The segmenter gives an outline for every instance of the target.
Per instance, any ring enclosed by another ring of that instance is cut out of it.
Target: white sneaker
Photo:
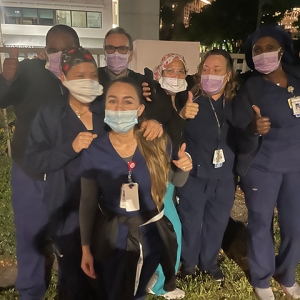
[[[269,288],[262,288],[254,287],[254,291],[256,295],[259,300],[275,300],[275,298],[272,290],[269,286]]]
[[[157,273],[154,273],[150,279],[146,287],[146,292],[149,294],[155,294],[152,290],[152,289],[156,283],[158,279],[158,277]]]
[[[161,295],[159,295],[165,298],[170,300],[171,299],[181,299],[185,297],[185,292],[182,290],[178,288],[176,288],[176,289],[165,294]]]
[[[296,281],[293,286],[289,287],[287,287],[283,285],[281,285],[281,287],[287,296],[292,298],[293,299],[299,299],[300,297],[300,287],[298,283]]]

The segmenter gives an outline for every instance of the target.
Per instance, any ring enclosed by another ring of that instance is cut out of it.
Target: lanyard
[[[221,124],[217,114],[212,102],[211,98],[208,98],[212,109],[217,123],[218,129],[218,136],[217,145],[217,149],[219,149],[221,137],[221,130],[223,123],[223,119],[224,119],[222,115],[222,119]],[[225,105],[225,98],[223,95],[223,100],[222,105],[224,111]]]

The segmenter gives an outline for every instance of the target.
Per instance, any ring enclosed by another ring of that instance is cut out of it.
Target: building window
[[[102,14],[98,12],[87,12],[87,27],[92,28],[102,28]]]
[[[38,9],[38,15],[39,25],[46,25],[50,26],[54,25],[54,14],[53,10],[47,9]]]
[[[31,8],[22,8],[22,13],[23,17],[22,20],[22,24],[31,25],[37,25],[37,9]]]
[[[75,27],[87,27],[87,21],[86,12],[78,11],[72,11],[72,26]]]
[[[5,19],[5,23],[8,24],[21,24],[22,18],[21,10],[20,8],[12,7],[5,7],[4,9]]]
[[[71,26],[71,13],[70,11],[60,10],[56,10],[56,24],[61,24]]]

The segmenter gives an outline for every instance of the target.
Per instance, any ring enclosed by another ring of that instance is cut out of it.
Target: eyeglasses
[[[171,76],[175,76],[177,74],[180,76],[185,76],[187,71],[188,70],[182,69],[177,69],[167,68],[162,71],[164,71],[166,75]]]
[[[115,53],[116,49],[120,54],[127,54],[129,50],[129,47],[125,46],[120,46],[116,47],[111,45],[108,45],[104,47],[105,51],[107,52],[105,53],[111,54]]]

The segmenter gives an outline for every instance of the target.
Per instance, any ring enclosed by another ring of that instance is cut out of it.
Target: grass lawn
[[[221,267],[226,277],[226,281],[221,285],[215,282],[206,276],[201,275],[195,279],[182,280],[178,280],[178,286],[182,288],[186,293],[185,300],[247,300],[256,299],[252,291],[252,289],[243,271],[234,261],[230,259],[222,252],[220,254]],[[0,156],[0,264],[4,265],[9,264],[15,261],[15,240],[14,233],[13,216],[10,199],[10,187],[9,182],[11,165],[9,158]],[[56,283],[57,276],[56,271],[53,271],[51,284],[45,299],[55,299],[56,295]],[[17,294],[13,288],[0,291],[0,299],[10,300],[14,299],[18,299]],[[282,299],[286,299],[278,284],[272,280],[272,286],[275,294],[276,300]],[[148,296],[146,300],[165,299],[161,297]],[[277,225],[275,239],[277,243],[279,242],[278,227]],[[297,280],[300,281],[300,268],[298,265],[297,274]]]

